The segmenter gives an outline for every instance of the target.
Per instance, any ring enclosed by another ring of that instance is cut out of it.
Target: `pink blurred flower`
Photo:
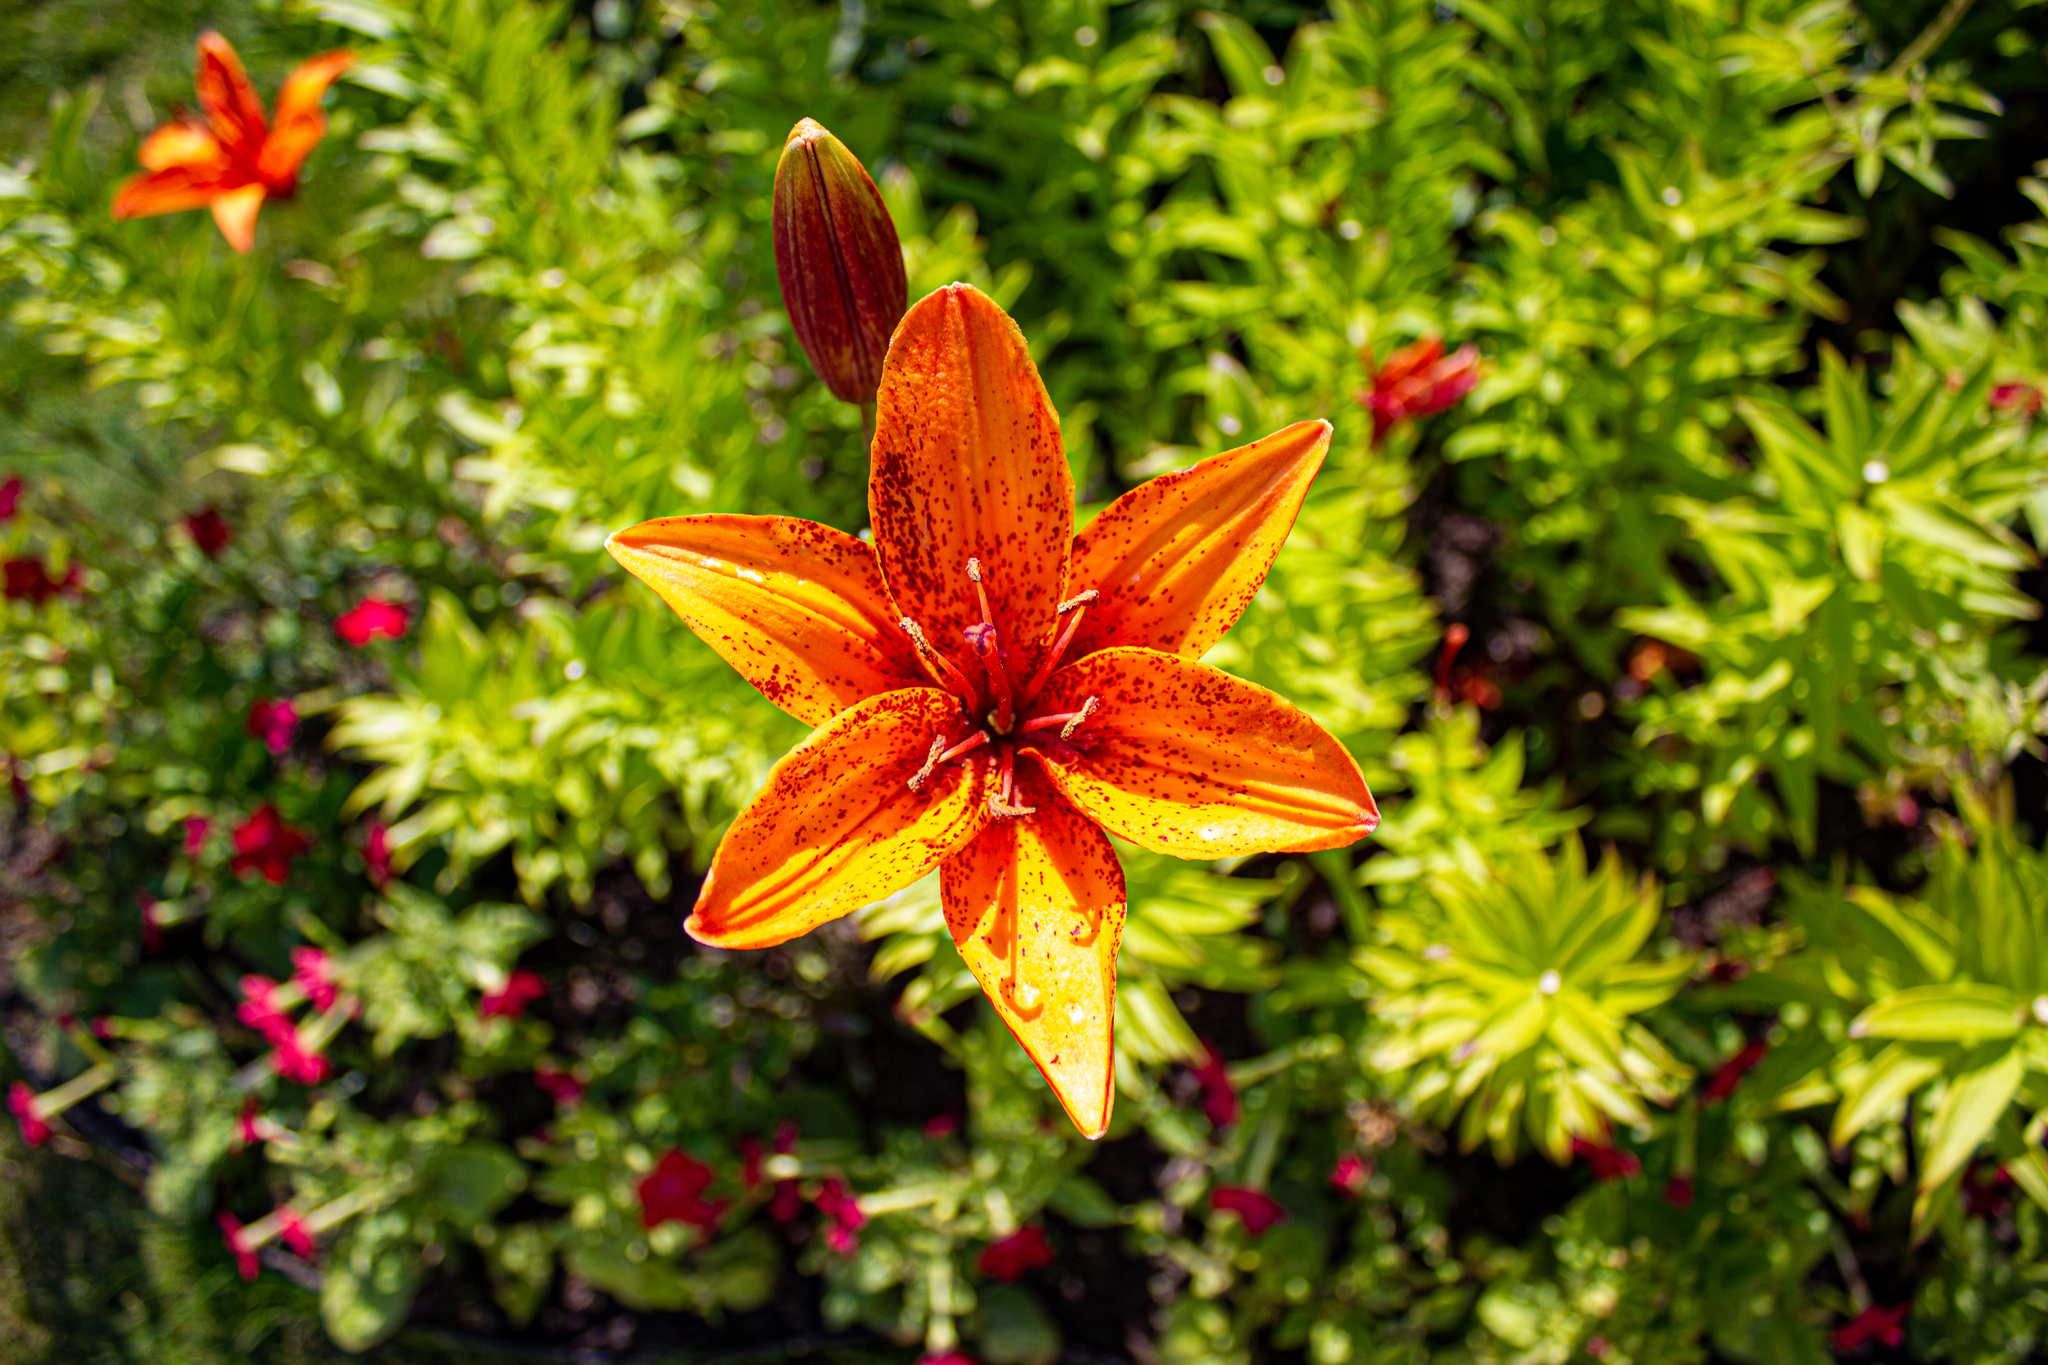
[[[217,560],[232,538],[232,532],[227,522],[214,507],[209,506],[184,518],[183,524],[194,545],[210,560]]]
[[[1862,1311],[1834,1332],[1833,1343],[1838,1352],[1853,1351],[1874,1340],[1885,1346],[1896,1347],[1904,1342],[1903,1322],[1910,1310],[1910,1304],[1901,1304],[1888,1309],[1874,1304]]]
[[[1365,1192],[1373,1172],[1372,1165],[1356,1153],[1346,1153],[1337,1160],[1329,1175],[1330,1183],[1337,1189],[1354,1198],[1361,1197]]]
[[[528,1004],[546,996],[547,990],[544,980],[536,972],[521,970],[512,972],[503,987],[497,991],[485,993],[480,1000],[480,1015],[484,1018],[498,1017],[517,1018],[523,1014]]]
[[[222,1229],[227,1246],[236,1260],[238,1272],[244,1281],[253,1281],[259,1276],[259,1265],[256,1250],[248,1245],[243,1235],[243,1224],[230,1213],[222,1210],[216,1217],[216,1222]]]
[[[1597,1179],[1604,1181],[1633,1177],[1641,1172],[1641,1162],[1635,1155],[1613,1145],[1595,1144],[1583,1138],[1573,1138],[1572,1150],[1574,1155],[1584,1158]]]
[[[704,1201],[702,1194],[715,1178],[713,1169],[672,1148],[638,1185],[642,1224],[650,1229],[669,1221],[677,1221],[706,1230],[714,1228],[729,1206],[729,1200]]]
[[[272,885],[280,885],[288,878],[291,862],[313,846],[312,837],[287,825],[274,805],[264,805],[233,831],[234,854],[231,861],[231,870],[237,877],[259,872]]]
[[[960,1120],[956,1115],[942,1113],[931,1118],[923,1126],[922,1132],[925,1137],[935,1140],[941,1140],[957,1132],[960,1127]]]
[[[8,1108],[17,1122],[24,1142],[31,1147],[40,1146],[50,1138],[52,1130],[39,1110],[36,1092],[22,1081],[15,1081],[8,1090]]]
[[[558,1105],[574,1105],[580,1101],[585,1091],[584,1084],[568,1071],[555,1069],[542,1065],[535,1068],[533,1075],[536,1084],[554,1099]]]
[[[292,950],[290,955],[294,968],[293,982],[307,997],[315,1009],[324,1012],[332,1007],[340,989],[333,976],[332,958],[326,952],[314,947],[302,946]]]
[[[30,601],[38,606],[53,596],[76,588],[80,572],[75,562],[69,565],[61,580],[52,576],[40,558],[25,557],[8,560],[0,564],[0,590],[7,599]]]
[[[974,1358],[958,1350],[950,1350],[942,1353],[928,1353],[920,1357],[915,1365],[979,1365]]]
[[[140,936],[143,953],[150,955],[158,953],[162,947],[162,930],[158,914],[158,901],[152,896],[145,892],[138,894],[137,898],[140,909]]]
[[[266,1140],[266,1122],[261,1116],[256,1098],[248,1096],[237,1116],[235,1142],[237,1148],[258,1145]]]
[[[244,999],[237,1009],[237,1017],[242,1023],[255,1030],[275,1046],[281,1046],[284,1039],[296,1037],[296,1026],[274,999],[280,984],[258,973],[242,976],[239,984]]]
[[[1250,1235],[1259,1236],[1286,1218],[1286,1210],[1265,1192],[1244,1187],[1220,1186],[1211,1191],[1211,1207],[1218,1212],[1231,1212],[1238,1215]]]
[[[294,1253],[304,1259],[310,1259],[314,1254],[314,1242],[311,1234],[298,1211],[289,1206],[283,1206],[278,1211],[280,1221],[279,1237]]]
[[[379,637],[397,639],[404,635],[408,627],[409,611],[404,605],[377,598],[367,598],[336,619],[335,632],[344,643],[360,649]]]
[[[1463,399],[1478,382],[1480,365],[1476,348],[1468,343],[1446,358],[1441,338],[1432,336],[1393,353],[1384,365],[1375,368],[1370,349],[1361,353],[1361,359],[1370,374],[1369,388],[1360,390],[1356,398],[1373,416],[1375,446],[1382,440],[1386,432],[1399,423],[1443,411]]]
[[[380,890],[384,889],[391,879],[392,867],[387,828],[381,822],[373,821],[368,824],[364,847],[365,872],[374,886]]]
[[[204,851],[210,831],[210,818],[203,816],[190,816],[183,821],[184,852],[188,859],[197,860]]]
[[[1752,1040],[1718,1068],[1703,1091],[1704,1104],[1713,1105],[1730,1097],[1745,1074],[1763,1060],[1769,1049],[1768,1044],[1760,1040]]]
[[[826,1237],[829,1248],[842,1255],[851,1255],[858,1247],[857,1231],[866,1224],[867,1218],[842,1178],[835,1176],[826,1178],[813,1202],[829,1221]]]
[[[299,1035],[295,1032],[289,1038],[279,1039],[271,1059],[274,1071],[282,1079],[304,1085],[318,1085],[331,1074],[329,1060],[322,1054],[306,1050]]]
[[[1203,1040],[1204,1059],[1191,1069],[1203,1092],[1202,1106],[1213,1127],[1219,1131],[1232,1125],[1240,1115],[1241,1107],[1237,1091],[1228,1074],[1224,1060],[1213,1044]]]
[[[10,520],[16,515],[23,488],[23,483],[19,476],[10,476],[4,482],[0,482],[0,523]]]
[[[252,703],[246,724],[248,734],[261,740],[271,755],[281,755],[289,749],[295,734],[299,719],[295,706],[290,700],[273,700],[267,697],[259,697]]]
[[[1663,1198],[1673,1207],[1680,1210],[1688,1209],[1695,1199],[1695,1182],[1693,1177],[1688,1175],[1675,1175],[1667,1181],[1663,1189]]]
[[[1013,1282],[1029,1271],[1051,1265],[1056,1257],[1041,1228],[1036,1225],[1026,1225],[1015,1232],[984,1247],[977,1257],[976,1266],[979,1272],[1006,1283]]]
[[[2041,391],[2034,385],[2020,381],[2008,381],[1996,385],[1991,389],[1988,401],[1990,407],[1997,410],[2019,410],[2024,416],[2031,417],[2041,410],[2043,399]]]

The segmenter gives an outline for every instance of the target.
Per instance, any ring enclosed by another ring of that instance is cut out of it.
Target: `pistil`
[[[967,637],[980,656],[988,682],[993,709],[989,717],[990,724],[1000,734],[1008,734],[1014,721],[1013,695],[1001,646],[983,585],[982,569],[977,558],[967,560],[967,573],[975,589],[982,615],[981,623],[967,630]]]

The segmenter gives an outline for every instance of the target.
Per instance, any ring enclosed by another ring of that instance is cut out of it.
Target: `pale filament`
[[[1039,716],[1025,723],[1019,733],[1030,733],[1060,725],[1060,738],[1064,740],[1071,739],[1073,732],[1099,708],[1099,698],[1092,695],[1085,699],[1081,707],[1073,711]]]
[[[910,778],[907,785],[912,792],[918,791],[938,767],[990,742],[989,736],[983,731],[977,731],[966,739],[948,749],[942,736],[934,735],[927,757],[919,771]]]

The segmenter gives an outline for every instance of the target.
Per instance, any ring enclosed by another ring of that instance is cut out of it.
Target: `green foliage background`
[[[2048,520],[2048,259],[2043,10],[2009,0],[1857,10],[1835,0],[1350,0],[1335,5],[798,0],[314,0],[240,8],[44,1],[0,15],[0,470],[25,482],[0,548],[77,586],[0,609],[0,740],[16,789],[0,814],[0,922],[10,1054],[38,1088],[113,1081],[60,1123],[59,1149],[122,1172],[141,1195],[10,1144],[1,1325],[18,1359],[325,1360],[344,1347],[426,1360],[514,1341],[547,1353],[819,1350],[849,1359],[964,1350],[995,1365],[1089,1359],[1498,1362],[2030,1358],[2048,1312],[2048,867],[2039,546]],[[1123,850],[1133,898],[1121,967],[1117,1125],[1101,1148],[1079,1142],[954,955],[929,885],[771,954],[700,953],[678,927],[721,830],[798,733],[602,555],[606,533],[660,513],[772,510],[862,529],[860,418],[815,381],[779,310],[767,213],[781,139],[808,114],[874,168],[905,242],[913,295],[966,278],[1014,311],[1046,376],[1085,505],[1306,416],[1337,424],[1331,457],[1265,590],[1210,661],[1293,697],[1364,764],[1387,820],[1360,850],[1205,867]],[[190,96],[190,41],[210,24],[237,43],[262,90],[327,46],[359,49],[295,199],[266,206],[253,256],[236,257],[202,213],[116,225],[107,206],[141,136]],[[312,1088],[279,1081],[234,1010],[243,973],[286,977],[303,946],[328,950],[364,1014],[320,1023],[337,1078]],[[1363,359],[1435,335],[1479,346],[1487,375],[1465,405],[1374,442]],[[210,1220],[291,1204],[318,1223],[320,1255],[241,1287]],[[635,1185],[670,1148],[710,1165],[731,1208],[709,1232],[640,1225]],[[768,1211],[774,1181],[848,1183],[868,1217],[850,1254]],[[281,886],[233,871],[229,831],[265,804],[315,840]],[[1010,1285],[977,1268],[979,1250],[1026,1224],[1047,1228],[1059,1259]],[[405,638],[349,649],[332,622],[370,595],[409,605]],[[548,996],[517,1020],[478,1010],[514,969],[540,972]],[[285,697],[303,722],[280,756],[248,731],[252,703]],[[1263,1234],[1210,1201],[1225,1186],[1264,1192],[1288,1215]],[[1203,1112],[1205,1040],[1225,1056],[1243,1113]],[[1862,1346],[1845,1325],[1903,1304],[1903,1341]],[[387,828],[398,879],[377,887],[363,858],[372,824]],[[234,532],[215,560],[183,525],[210,506]],[[797,1133],[749,1185],[740,1150]],[[259,1152],[235,1137],[245,1103],[275,1127]],[[531,1077],[571,1073],[586,1093],[558,1106]],[[1471,630],[1454,670],[1439,650],[1448,622]]]

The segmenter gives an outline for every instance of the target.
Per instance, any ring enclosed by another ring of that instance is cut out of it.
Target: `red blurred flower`
[[[1463,399],[1479,381],[1479,358],[1476,348],[1468,343],[1446,358],[1440,337],[1430,337],[1397,351],[1375,370],[1371,350],[1361,351],[1361,360],[1371,375],[1369,387],[1358,392],[1357,399],[1372,413],[1375,445],[1388,430],[1399,423],[1443,411]]]
[[[307,1227],[298,1211],[287,1205],[278,1210],[280,1239],[297,1255],[309,1260],[314,1254],[314,1245],[311,1232]]]
[[[801,1211],[802,1203],[801,1188],[797,1180],[786,1179],[777,1182],[769,1207],[769,1214],[779,1222],[786,1223],[795,1219]],[[798,1125],[792,1121],[785,1120],[778,1125],[774,1146],[775,1153],[782,1156],[793,1152],[799,1133]]]
[[[350,646],[360,648],[379,637],[396,639],[405,635],[410,615],[404,605],[376,598],[367,598],[335,621],[336,635]]]
[[[277,982],[256,973],[242,976],[239,984],[244,1000],[237,1008],[237,1016],[240,1021],[260,1033],[276,1047],[286,1039],[296,1037],[296,1027],[274,998],[279,986]]]
[[[1220,1186],[1212,1192],[1210,1200],[1213,1209],[1220,1212],[1235,1212],[1242,1221],[1248,1233],[1257,1237],[1286,1218],[1286,1211],[1280,1204],[1264,1192],[1244,1187]]]
[[[380,822],[372,821],[368,827],[364,847],[365,873],[377,889],[381,890],[390,882],[392,870],[387,828]]]
[[[1041,1228],[1036,1225],[1026,1225],[1010,1235],[989,1244],[978,1255],[976,1265],[978,1271],[1006,1283],[1013,1282],[1029,1271],[1051,1265],[1056,1257]]]
[[[2024,416],[2031,417],[2041,410],[2043,399],[2041,391],[2034,385],[2020,381],[2009,381],[1995,385],[1991,390],[1988,401],[1991,408],[1998,410],[2019,409]]]
[[[1903,1322],[1910,1309],[1910,1304],[1901,1304],[1891,1308],[1885,1308],[1872,1304],[1833,1332],[1833,1343],[1838,1352],[1852,1351],[1872,1341],[1894,1347],[1902,1344],[1904,1337]]]
[[[976,1359],[958,1350],[951,1350],[943,1353],[928,1353],[920,1357],[915,1365],[978,1365]]]
[[[536,1084],[560,1105],[573,1105],[579,1102],[585,1091],[584,1084],[568,1071],[558,1070],[545,1066],[537,1066],[533,1074]]]
[[[294,737],[299,718],[294,705],[290,700],[275,700],[259,696],[252,704],[246,723],[248,733],[262,741],[271,755],[282,755],[289,747]]]
[[[79,576],[78,565],[74,562],[68,566],[62,579],[53,578],[40,558],[27,557],[7,560],[0,567],[0,581],[4,581],[4,597],[14,600],[28,600],[38,606],[54,595],[76,588]]]
[[[256,1098],[252,1095],[245,1098],[243,1105],[237,1116],[235,1142],[237,1148],[261,1144],[265,1139],[265,1122],[261,1116]]]
[[[0,523],[12,519],[17,512],[23,484],[19,476],[10,476],[4,482],[0,482]]]
[[[157,911],[158,903],[155,898],[147,893],[139,893],[137,898],[140,908],[140,936],[143,953],[153,955],[162,949],[162,930]]]
[[[255,1249],[249,1246],[243,1236],[243,1225],[230,1213],[223,1211],[216,1215],[216,1222],[222,1229],[227,1246],[235,1258],[240,1277],[246,1281],[254,1281],[259,1275],[259,1264]]]
[[[1229,1077],[1224,1060],[1213,1044],[1203,1040],[1204,1059],[1191,1069],[1203,1092],[1202,1106],[1213,1127],[1220,1131],[1234,1123],[1242,1110],[1236,1089]]]
[[[924,1125],[922,1131],[925,1137],[935,1140],[941,1140],[957,1132],[960,1127],[960,1118],[955,1115],[942,1113],[931,1118]]]
[[[234,854],[231,861],[231,870],[237,877],[259,872],[272,885],[280,885],[288,878],[291,861],[314,846],[312,837],[285,824],[281,815],[273,805],[265,805],[232,832]]]
[[[715,1178],[713,1170],[674,1148],[665,1154],[652,1172],[638,1184],[642,1224],[651,1229],[669,1221],[677,1221],[706,1230],[714,1228],[729,1206],[729,1200],[704,1201],[702,1194]]]
[[[24,1142],[31,1147],[40,1146],[50,1138],[52,1130],[40,1112],[35,1091],[22,1081],[15,1081],[8,1090],[8,1108],[17,1122]]]
[[[813,1201],[830,1222],[825,1235],[829,1247],[841,1255],[851,1255],[858,1247],[857,1231],[866,1224],[867,1217],[841,1177],[833,1176],[826,1179]]]
[[[1960,1192],[1965,1210],[1970,1217],[1981,1219],[1994,1219],[2007,1212],[2011,1203],[2009,1191],[2015,1182],[2004,1166],[1980,1162],[1974,1164],[1961,1184]]]
[[[1676,1209],[1683,1210],[1689,1208],[1695,1197],[1695,1186],[1694,1177],[1687,1175],[1676,1175],[1667,1181],[1662,1193],[1664,1200]]]
[[[1769,1049],[1767,1043],[1761,1040],[1751,1040],[1736,1054],[1718,1068],[1703,1091],[1704,1103],[1711,1105],[1726,1100],[1735,1090],[1744,1075],[1762,1061]]]
[[[340,987],[334,980],[332,960],[326,952],[314,947],[297,947],[290,954],[294,967],[293,983],[305,994],[315,1008],[323,1012],[332,1008]]]
[[[1364,1194],[1373,1172],[1372,1165],[1356,1153],[1346,1153],[1336,1162],[1328,1177],[1333,1186],[1347,1195],[1356,1198]]]
[[[1612,1145],[1593,1143],[1583,1138],[1574,1137],[1572,1147],[1573,1154],[1586,1160],[1596,1178],[1603,1181],[1633,1177],[1641,1172],[1641,1162],[1634,1154]]]
[[[273,1069],[281,1079],[304,1085],[318,1085],[331,1074],[330,1062],[323,1054],[306,1050],[298,1034],[295,1030],[290,1036],[276,1040],[276,1049],[271,1057]]]
[[[198,512],[187,516],[182,523],[195,546],[210,560],[217,560],[232,538],[231,528],[215,508],[210,506]]]
[[[184,852],[188,859],[197,860],[203,852],[210,832],[210,818],[203,816],[190,816],[183,821]]]
[[[546,997],[547,989],[543,978],[533,971],[520,970],[512,972],[501,990],[486,993],[481,997],[479,1011],[482,1018],[498,1017],[519,1018],[530,1002]]]

